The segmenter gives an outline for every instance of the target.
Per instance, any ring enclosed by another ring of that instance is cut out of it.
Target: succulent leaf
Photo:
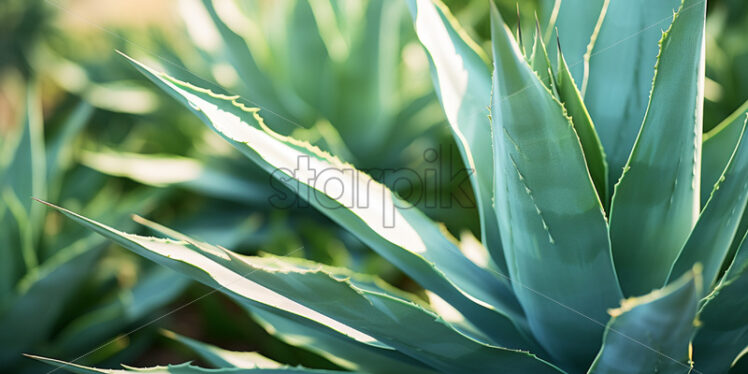
[[[602,19],[595,43],[589,55],[589,77],[586,85],[581,91],[589,112],[594,122],[606,153],[609,166],[610,191],[621,175],[634,143],[647,107],[658,49],[657,42],[661,36],[661,32],[671,24],[673,12],[680,6],[681,0],[665,0],[652,2],[648,0],[610,0]]]
[[[289,262],[283,263],[280,257],[266,261],[260,258],[239,255],[227,250],[192,240],[188,242],[145,237],[124,233],[61,208],[50,205],[70,218],[127,248],[156,262],[169,266],[208,285],[253,303],[259,308],[286,316],[296,315],[298,321],[306,320],[311,325],[325,326],[361,343],[386,350],[397,349],[390,354],[396,355],[402,352],[444,372],[457,372],[464,368],[476,370],[494,369],[520,373],[529,371],[554,373],[562,372],[550,364],[526,352],[486,345],[463,335],[430,311],[396,296],[357,287],[346,279],[341,279],[321,269],[300,268]],[[327,295],[323,300],[317,295]]]
[[[700,209],[700,176],[704,66],[704,30],[706,3],[701,0],[685,0],[669,30],[663,35],[650,100],[645,118],[625,170],[615,188],[610,209],[610,235],[615,266],[625,295],[642,295],[666,282],[669,268],[677,256],[696,222]]]
[[[696,318],[698,302],[702,296],[700,270],[697,265],[693,270],[687,273],[677,281],[662,289],[656,290],[644,296],[624,300],[620,308],[611,310],[612,319],[607,325],[602,347],[589,371],[590,374],[645,372],[690,373],[692,368],[689,347],[689,342],[695,331],[697,323]]]
[[[184,345],[196,353],[203,359],[215,367],[220,368],[228,368],[232,367],[243,368],[277,368],[282,366],[281,364],[268,358],[263,356],[256,352],[240,352],[227,350],[186,337],[167,330],[161,334]]]
[[[309,369],[299,367],[289,367],[287,366],[275,368],[232,368],[210,369],[194,366],[188,363],[164,366],[159,366],[144,368],[136,368],[123,365],[124,369],[106,369],[90,367],[48,358],[30,355],[26,355],[30,358],[35,359],[60,369],[64,369],[69,372],[83,374],[115,374],[138,373],[169,374],[208,374],[213,373],[218,374],[227,373],[272,374],[324,374],[349,373],[341,371]]]
[[[728,257],[732,243],[740,239],[743,234],[738,231],[740,222],[745,212],[745,208],[748,203],[748,138],[745,134],[746,118],[738,138],[739,142],[728,164],[716,185],[693,230],[673,266],[668,280],[673,280],[686,272],[688,267],[700,262],[703,266],[703,273],[704,285],[709,289],[715,281],[723,263],[731,261]]]
[[[526,312],[532,331],[544,347],[556,358],[570,361],[572,365],[583,366],[589,363],[602,335],[606,309],[615,305],[621,296],[612,262],[604,213],[588,171],[580,143],[572,125],[563,108],[525,61],[511,33],[494,6],[491,12],[495,63],[492,111],[492,121],[495,147],[496,209],[513,287]]]
[[[701,190],[701,204],[705,205],[713,191],[715,185],[719,180],[725,168],[733,155],[734,151],[738,145],[743,129],[742,127],[748,114],[748,100],[744,104],[714,128],[704,134],[702,148],[702,167]]]
[[[448,9],[438,0],[410,0],[408,4],[413,17],[416,33],[428,54],[434,78],[434,85],[463,158],[465,166],[469,172],[481,220],[481,233],[484,244],[491,254],[492,258],[501,271],[506,273],[507,269],[493,207],[493,152],[491,142],[491,132],[488,108],[490,104],[491,76],[482,51],[465,33],[457,24]]]
[[[744,236],[735,258],[717,287],[712,292],[703,302],[699,317],[701,324],[693,343],[695,368],[705,373],[714,373],[727,372],[740,354],[748,344],[748,297],[745,291],[748,287],[748,241]]]
[[[192,109],[206,124],[301,198],[353,233],[379,253],[424,286],[439,294],[464,314],[470,322],[481,328],[489,337],[502,346],[525,349],[535,346],[525,335],[523,313],[506,279],[497,274],[479,267],[461,255],[458,249],[429,218],[394,194],[389,189],[353,167],[303,142],[277,134],[265,125],[256,108],[249,108],[238,102],[238,98],[218,95],[159,73],[131,60],[140,71],[180,102]]]
[[[586,162],[592,179],[595,185],[598,195],[604,206],[608,206],[609,199],[608,190],[608,167],[605,154],[596,130],[579,91],[559,45],[558,50],[558,65],[556,83],[560,100],[564,106],[571,119],[583,149]]]
[[[546,43],[552,43],[552,32],[554,28],[558,29],[560,41],[564,48],[565,56],[570,64],[569,70],[580,91],[582,91],[588,74],[589,51],[594,45],[596,36],[600,26],[601,18],[605,13],[609,0],[542,0],[539,5],[541,19],[547,27],[545,34],[541,36]],[[551,55],[551,62],[559,63],[557,56]]]

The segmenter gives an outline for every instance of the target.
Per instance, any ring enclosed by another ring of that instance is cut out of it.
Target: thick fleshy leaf
[[[260,324],[272,335],[287,343],[298,347],[302,347],[314,352],[340,366],[351,370],[377,374],[386,374],[397,372],[419,374],[434,374],[438,372],[405,355],[393,355],[392,351],[380,349],[352,341],[340,335],[331,334],[285,317],[252,307],[238,300],[236,301],[250,312],[253,318]]]
[[[701,184],[702,204],[706,204],[721,176],[732,156],[734,151],[738,144],[743,126],[748,119],[748,101],[716,127],[711,130],[704,135],[702,154],[702,180]],[[728,252],[728,257],[734,256],[740,243],[740,239],[748,230],[748,209],[744,213],[732,243]]]
[[[657,42],[661,36],[661,32],[671,24],[673,13],[681,2],[680,0],[609,0],[609,4],[602,20],[597,38],[589,58],[589,76],[586,87],[581,89],[588,110],[594,122],[606,153],[609,166],[609,190],[613,190],[613,184],[617,182],[629,157],[647,107],[658,49]]]
[[[748,115],[748,100],[744,104],[718,125],[703,135],[702,150],[702,167],[701,190],[701,199],[702,205],[706,204],[713,190],[714,186],[719,180],[733,153],[738,144],[743,129],[742,127],[745,122]]]
[[[744,236],[735,258],[719,285],[715,289],[706,299],[699,316],[701,326],[693,342],[695,368],[705,373],[722,373],[727,372],[731,365],[748,344],[748,294],[746,290],[748,286],[748,241]]]
[[[551,32],[554,27],[558,30],[561,43],[564,47],[564,54],[570,63],[569,70],[580,91],[583,87],[587,77],[589,50],[594,43],[601,18],[608,4],[608,0],[542,0],[539,5],[541,18],[548,27],[546,32],[543,36],[545,42],[551,43]],[[557,56],[550,55],[551,59]]]
[[[256,352],[248,352],[230,351],[180,335],[170,331],[163,331],[162,334],[183,344],[199,355],[203,359],[215,367],[220,368],[228,368],[232,367],[243,368],[277,368],[283,365]]]
[[[527,349],[536,346],[524,336],[524,317],[520,306],[506,281],[497,274],[479,267],[460,254],[459,250],[434,222],[379,183],[353,167],[303,142],[277,134],[265,125],[256,108],[248,108],[239,102],[237,97],[218,95],[159,73],[131,60],[138,69],[160,87],[189,108],[210,127],[245,155],[298,195],[300,204],[310,204],[347,229],[426,288],[438,294],[466,316],[468,320],[501,346]]]
[[[670,28],[662,37],[649,106],[635,145],[620,181],[615,188],[610,211],[610,235],[615,266],[625,295],[641,295],[661,286],[667,278],[670,266],[676,258],[698,218],[700,207],[700,176],[704,68],[704,31],[706,2],[699,0],[685,0]],[[593,116],[598,126],[601,122]],[[610,157],[612,150],[606,148]]]
[[[492,38],[495,60],[492,114],[496,171],[496,210],[513,287],[525,310],[532,330],[543,346],[555,357],[577,367],[588,365],[602,336],[604,324],[607,320],[606,309],[616,305],[621,296],[612,262],[606,224],[602,206],[589,175],[580,143],[569,118],[565,116],[561,103],[556,100],[525,61],[510,31],[504,24],[494,6],[492,13]]]
[[[90,367],[53,359],[31,355],[27,355],[27,357],[46,363],[59,369],[63,369],[71,373],[88,374],[115,374],[138,373],[169,374],[211,374],[233,373],[240,374],[244,373],[255,374],[323,374],[348,373],[348,372],[325,370],[309,369],[298,367],[258,368],[234,368],[208,369],[192,365],[188,363],[164,366],[159,366],[144,368],[136,368],[123,365],[124,369],[106,369]]]
[[[482,240],[489,251],[500,270],[506,274],[507,270],[496,218],[493,212],[493,153],[491,143],[489,113],[487,108],[490,104],[491,76],[483,52],[464,32],[446,7],[438,0],[410,0],[408,4],[413,17],[416,33],[428,53],[433,75],[435,89],[439,97],[471,180],[480,216]]]
[[[561,372],[557,369],[529,353],[486,345],[463,335],[432,312],[397,296],[358,287],[354,283],[319,269],[300,268],[290,262],[282,263],[279,257],[268,259],[239,255],[221,248],[194,241],[188,242],[144,237],[123,233],[59,207],[54,207],[71,219],[113,240],[138,254],[171,267],[215,288],[254,303],[257,307],[289,317],[298,316],[297,321],[306,321],[308,325],[320,325],[343,334],[355,341],[383,349],[397,349],[391,353],[395,355],[401,352],[443,371],[452,372],[460,370],[503,370],[507,372]],[[319,299],[320,293],[327,296]]]
[[[699,301],[702,296],[700,271],[697,267],[667,287],[652,292],[644,296],[624,300],[620,308],[611,310],[612,319],[607,325],[602,347],[588,373],[595,374],[645,372],[656,373],[681,373],[686,374],[691,372],[689,343],[696,329],[696,316]]]
[[[572,121],[582,147],[589,172],[601,200],[606,207],[609,200],[608,189],[608,174],[606,158],[598,135],[570,70],[559,44],[557,57],[558,63],[556,82],[559,97]]]
[[[718,274],[728,256],[731,245],[734,241],[742,238],[742,233],[738,233],[738,228],[748,202],[748,138],[745,134],[745,121],[741,132],[738,137],[739,142],[724,172],[715,186],[713,192],[689,238],[678,257],[672,268],[669,279],[673,280],[679,277],[697,262],[703,264],[703,276],[705,288],[710,288],[717,279]]]

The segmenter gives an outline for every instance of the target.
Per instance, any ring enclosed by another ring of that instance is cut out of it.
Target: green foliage
[[[0,292],[0,365],[14,371],[34,370],[19,355],[30,350],[68,357],[81,354],[135,323],[178,296],[188,283],[183,277],[152,267],[139,267],[133,258],[115,259],[105,255],[106,242],[88,232],[58,221],[47,213],[37,209],[31,197],[42,197],[65,201],[92,216],[123,224],[133,206],[146,212],[152,209],[159,192],[136,189],[124,194],[118,186],[103,184],[105,177],[94,172],[83,170],[72,162],[72,146],[93,114],[93,108],[85,103],[79,103],[69,112],[60,111],[46,120],[57,125],[57,131],[46,139],[40,92],[36,83],[30,83],[25,91],[27,95],[23,123],[10,133],[4,144],[3,161],[0,165],[0,258],[2,278]],[[106,258],[113,261],[118,272],[101,275],[89,270],[103,264]],[[115,278],[132,268],[138,269],[123,283]]]
[[[366,157],[343,160],[329,154],[336,147],[285,135],[274,120],[265,121],[254,101],[274,100],[301,121],[341,123],[330,110],[341,96],[315,95],[327,80],[314,78],[335,76],[340,49],[329,47],[350,35],[312,19],[322,11],[345,11],[294,3],[282,9],[292,20],[286,43],[273,43],[268,53],[294,72],[287,88],[275,90],[275,79],[266,79],[257,60],[226,23],[215,24],[229,46],[226,51],[251,96],[248,101],[156,70],[129,58],[136,69],[192,112],[225,141],[321,213],[366,244],[425,288],[426,297],[398,290],[375,277],[292,257],[244,255],[195,239],[141,218],[135,220],[168,238],[156,238],[130,234],[47,202],[68,218],[134,252],[225,293],[280,339],[323,355],[343,370],[374,373],[408,372],[607,373],[631,372],[704,373],[737,371],[748,340],[747,319],[748,245],[745,217],[748,198],[748,146],[745,106],[703,137],[702,107],[704,91],[706,2],[695,0],[657,2],[613,0],[588,4],[572,2],[541,13],[546,29],[537,26],[530,52],[504,22],[496,6],[490,5],[492,63],[442,4],[431,0],[411,0],[408,4],[419,40],[427,50],[435,88],[466,167],[476,171],[471,180],[481,225],[483,246],[470,253],[468,235],[460,242],[387,187],[352,166]],[[232,352],[169,333],[224,372],[316,372],[312,369],[286,367],[253,353]],[[351,127],[339,134],[346,143],[371,137],[380,146],[389,138]],[[316,77],[299,76],[300,56],[312,56],[321,67]],[[76,372],[112,372],[41,358],[36,359]],[[199,372],[205,370],[185,364],[144,371]],[[303,34],[293,28],[315,22],[320,33]],[[566,56],[584,61],[583,67],[566,64]],[[556,25],[561,43],[548,43]],[[207,13],[215,22],[220,14],[208,4]],[[390,78],[380,70],[375,80],[385,84]],[[17,263],[35,263],[29,253]],[[339,189],[328,190],[328,181],[339,182]],[[704,204],[702,186],[711,189]],[[549,55],[546,44],[559,46]]]

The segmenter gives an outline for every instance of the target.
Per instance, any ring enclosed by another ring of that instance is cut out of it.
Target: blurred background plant
[[[231,348],[257,350],[281,361],[323,367],[326,360],[275,340],[258,325],[247,325],[244,312],[223,296],[187,282],[177,275],[140,260],[30,202],[31,195],[52,201],[114,226],[127,228],[128,213],[146,215],[198,238],[246,253],[266,252],[303,257],[365,273],[375,273],[396,286],[418,292],[414,283],[352,236],[312,209],[285,201],[271,205],[270,196],[295,196],[269,184],[269,178],[172,100],[153,94],[153,87],[114,51],[121,50],[184,80],[197,82],[218,92],[238,94],[262,109],[268,125],[278,132],[307,140],[379,178],[377,171],[407,168],[420,173],[434,166],[433,158],[424,157],[425,150],[437,150],[438,163],[462,165],[432,87],[427,58],[417,41],[404,1],[274,1],[186,0],[180,1],[6,0],[0,6],[0,234],[2,277],[0,293],[0,366],[19,372],[36,370],[34,364],[18,355],[28,351],[69,360],[108,344],[79,362],[101,366],[123,362],[145,365],[190,360],[184,350],[157,335],[158,327],[191,332],[189,336]],[[704,126],[708,131],[748,98],[748,4],[740,0],[712,0],[709,4]],[[448,173],[438,173],[436,183],[412,186],[383,181],[458,236],[466,230],[480,236],[470,188],[461,188]],[[487,42],[489,34],[488,1],[445,1],[475,40]],[[556,0],[498,1],[502,14],[519,14],[506,22],[528,31],[535,26],[535,13],[544,20],[552,16]],[[425,201],[447,201],[449,209],[429,206]]]

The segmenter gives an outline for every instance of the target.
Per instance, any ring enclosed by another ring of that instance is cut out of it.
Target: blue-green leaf
[[[615,305],[621,297],[611,258],[607,229],[603,209],[588,171],[582,149],[570,119],[565,114],[561,103],[556,100],[525,61],[511,33],[494,7],[492,11],[492,35],[495,63],[492,110],[492,118],[495,152],[496,210],[513,287],[525,310],[532,331],[544,347],[555,357],[577,367],[587,366],[602,336],[604,323],[607,319],[606,309]]]
[[[702,205],[706,204],[713,190],[714,186],[719,180],[733,153],[738,144],[748,112],[748,100],[743,105],[734,112],[718,125],[703,135],[702,150],[702,167],[701,190],[701,199]]]
[[[215,367],[220,368],[228,368],[232,367],[243,368],[279,368],[281,364],[268,358],[263,356],[256,352],[246,352],[230,351],[180,335],[166,330],[162,332],[165,336],[183,344],[199,355],[206,361]]]
[[[284,262],[278,257],[267,259],[239,255],[227,250],[191,240],[187,242],[144,237],[123,233],[59,207],[54,207],[71,219],[113,240],[138,254],[171,267],[215,288],[252,303],[263,309],[286,316],[298,316],[297,321],[306,321],[308,325],[318,325],[347,336],[355,341],[383,349],[394,349],[443,371],[500,369],[510,372],[560,372],[557,368],[526,352],[500,348],[484,344],[463,335],[432,312],[402,298],[380,291],[358,287],[347,279],[338,277],[321,269],[299,268],[291,262]]]
[[[610,211],[610,235],[615,266],[625,295],[641,295],[661,286],[666,281],[669,268],[676,258],[697,220],[700,209],[700,180],[704,63],[704,28],[706,4],[703,0],[685,0],[669,30],[663,35],[649,104],[644,121],[623,175],[615,188]],[[601,124],[593,115],[596,125]],[[612,150],[606,148],[610,157]]]
[[[542,0],[539,6],[541,18],[547,26],[546,33],[542,36],[545,42],[551,43],[551,33],[554,27],[558,29],[558,36],[564,48],[564,55],[570,63],[569,70],[580,91],[586,81],[588,70],[589,51],[594,44],[602,17],[610,0]],[[551,59],[557,56],[550,55]]]
[[[619,178],[625,165],[641,125],[647,106],[658,48],[657,43],[661,36],[661,32],[671,23],[673,13],[678,7],[680,0],[611,0],[604,15],[596,41],[589,57],[589,76],[586,87],[582,87],[581,91],[592,119],[596,126],[606,153],[609,166],[609,176],[610,190]]]
[[[558,45],[558,70],[555,82],[558,90],[559,98],[563,103],[568,115],[572,118],[572,122],[581,143],[588,169],[601,201],[606,207],[609,200],[608,189],[608,174],[606,157],[595,128],[569,68],[561,51],[562,46]]]
[[[332,334],[282,316],[252,307],[238,300],[237,301],[251,313],[253,318],[260,324],[272,335],[289,344],[307,349],[318,354],[336,364],[347,369],[376,374],[386,374],[397,372],[419,374],[435,374],[436,370],[425,366],[420,362],[407,356],[395,354],[391,351],[378,348],[352,341],[344,336]]]
[[[535,42],[533,46],[533,50],[529,59],[529,63],[532,68],[546,87],[550,89],[556,94],[555,90],[556,81],[551,66],[551,62],[548,51],[541,35],[539,22],[536,18],[536,29],[535,36],[536,34]]]
[[[748,241],[744,235],[735,258],[719,284],[706,299],[699,315],[701,326],[693,342],[695,368],[704,373],[726,373],[731,365],[748,344],[748,294],[746,290],[748,286]]]
[[[673,266],[668,279],[672,280],[679,277],[697,262],[703,264],[703,277],[705,287],[709,288],[717,279],[718,274],[728,256],[731,245],[736,239],[742,238],[742,233],[738,232],[740,220],[744,216],[745,208],[748,203],[748,138],[745,134],[745,121],[738,137],[739,143],[722,175],[716,185],[691,234]]]
[[[664,373],[681,373],[686,374],[691,372],[689,342],[696,329],[696,316],[699,300],[702,296],[700,271],[697,267],[667,287],[652,292],[644,296],[624,300],[620,308],[609,311],[613,317],[607,325],[602,347],[588,373],[594,374],[620,374],[637,372]]]
[[[123,365],[124,369],[105,369],[90,367],[43,357],[31,355],[26,356],[32,358],[72,373],[87,374],[115,374],[138,373],[169,374],[213,374],[232,373],[241,374],[245,373],[252,374],[321,374],[350,373],[348,372],[312,369],[297,367],[261,368],[234,368],[208,369],[192,365],[188,363],[164,366],[158,366],[146,368],[136,368]]]
[[[301,198],[356,235],[380,254],[425,287],[438,294],[463,313],[471,323],[478,327],[497,344],[508,347],[529,349],[536,345],[524,335],[525,325],[523,313],[507,282],[497,274],[479,267],[460,254],[459,250],[429,218],[365,174],[308,144],[276,133],[266,126],[256,108],[249,108],[240,103],[237,97],[218,95],[154,71],[132,60],[133,64],[152,81],[190,109],[211,128]]]
[[[408,4],[412,14],[417,35],[428,53],[434,81],[435,88],[470,176],[480,216],[482,241],[489,251],[494,261],[502,272],[506,273],[507,269],[495,214],[493,214],[493,153],[491,143],[489,113],[487,108],[490,104],[491,78],[483,51],[464,32],[446,7],[438,0],[410,0]]]

